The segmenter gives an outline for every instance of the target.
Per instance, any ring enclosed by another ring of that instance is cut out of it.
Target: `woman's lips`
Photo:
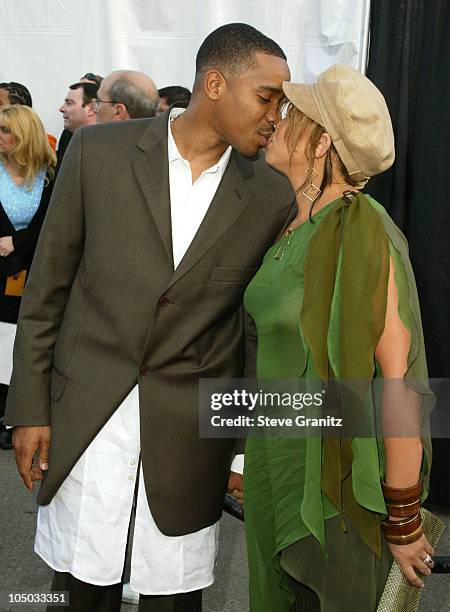
[[[267,147],[267,146],[270,141],[270,139],[271,133],[259,133],[259,137],[261,144],[263,147]]]

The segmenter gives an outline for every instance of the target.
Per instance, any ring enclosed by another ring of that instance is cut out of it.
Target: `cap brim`
[[[310,85],[297,83],[293,83],[285,80],[282,85],[283,91],[291,103],[308,117],[324,127],[324,120],[321,114],[318,106],[315,101],[313,92],[314,88],[314,85]]]

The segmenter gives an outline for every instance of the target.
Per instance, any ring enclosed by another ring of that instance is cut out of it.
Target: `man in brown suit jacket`
[[[193,183],[223,156],[229,145],[233,146],[223,177],[196,234],[179,265],[174,269],[167,146],[168,112],[153,119],[102,125],[76,131],[66,155],[55,189],[22,304],[15,347],[14,368],[5,423],[15,426],[13,437],[18,466],[26,486],[31,489],[33,480],[43,480],[37,502],[49,505],[72,469],[133,387],[139,385],[140,447],[146,494],[157,529],[169,536],[188,535],[210,526],[220,518],[233,452],[233,440],[198,438],[198,378],[242,377],[245,359],[242,298],[246,286],[288,217],[294,195],[284,180],[254,156],[269,139],[282,96],[281,83],[290,77],[284,54],[277,44],[245,24],[229,24],[213,32],[200,47],[192,100],[187,110],[172,122],[172,134],[181,157],[189,162]],[[201,590],[199,598],[183,604],[183,595],[141,599],[141,610],[201,610]],[[93,610],[120,610],[120,598],[113,604],[100,603],[97,591]],[[79,585],[60,581],[53,584],[70,590],[74,609]],[[39,457],[39,467],[31,466],[35,451]]]

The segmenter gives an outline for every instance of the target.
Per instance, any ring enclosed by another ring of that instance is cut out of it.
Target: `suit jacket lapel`
[[[233,150],[227,167],[220,184],[196,235],[179,265],[170,280],[167,289],[188,272],[195,264],[219,239],[239,217],[253,198],[245,181],[254,174],[251,162]],[[148,127],[137,143],[136,155],[132,162],[133,170],[143,195],[157,228],[169,260],[173,264],[173,254],[168,166],[167,133],[168,112],[150,121]]]
[[[251,162],[241,156],[233,150],[228,164],[216,193],[198,230],[186,253],[171,278],[166,290],[176,282],[192,268],[207,251],[211,249],[225,232],[234,224],[253,198],[246,184],[246,179],[254,175]]]
[[[167,130],[168,112],[150,121],[148,128],[137,143],[136,155],[132,163],[133,170],[143,195],[149,208],[167,254],[173,266],[173,256],[171,222],[170,201],[168,167]]]

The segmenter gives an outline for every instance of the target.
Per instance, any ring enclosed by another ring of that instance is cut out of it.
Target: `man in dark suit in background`
[[[157,112],[158,114],[164,112],[169,109],[172,105],[176,103],[183,107],[187,107],[191,98],[191,92],[186,87],[176,86],[167,86],[158,90],[159,98],[159,102]]]
[[[93,102],[96,99],[99,87],[103,79],[91,73],[87,73],[79,82],[70,85],[62,106],[58,109],[63,115],[64,129],[58,142],[57,155],[57,164],[55,174],[57,176],[65,153],[73,134],[78,128],[95,124],[96,120],[95,108]]]
[[[175,109],[156,118],[107,124],[77,131],[67,152],[55,189],[23,301],[15,348],[14,370],[5,423],[15,426],[13,438],[19,470],[28,489],[46,473],[38,497],[40,507],[35,549],[55,571],[53,590],[70,590],[71,610],[120,611],[121,579],[133,493],[138,493],[132,558],[131,587],[141,593],[140,611],[201,611],[201,589],[212,583],[219,521],[233,453],[233,440],[198,438],[198,379],[242,377],[245,358],[242,304],[243,291],[288,217],[294,195],[284,180],[254,156],[266,145],[278,116],[282,82],[290,77],[285,55],[277,44],[246,24],[227,24],[209,35],[198,52],[193,96],[187,110]],[[241,490],[240,475],[232,473],[229,488]],[[36,451],[40,466],[31,465]]]

